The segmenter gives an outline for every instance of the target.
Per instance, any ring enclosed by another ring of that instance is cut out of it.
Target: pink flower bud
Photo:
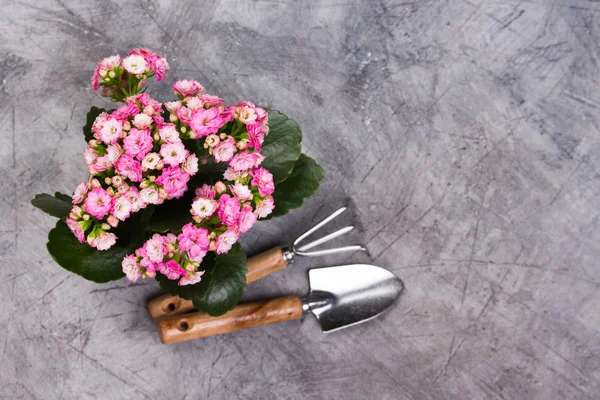
[[[125,121],[123,124],[123,129],[125,130],[129,130],[131,129],[131,125],[129,121]]]
[[[112,181],[111,182],[111,178],[107,177],[104,179],[105,184],[110,185]]]
[[[223,182],[219,181],[215,183],[214,188],[215,186],[215,191],[219,194],[221,194],[225,192],[227,188],[226,189],[226,185]]]
[[[218,135],[214,134],[210,134],[212,135],[208,135],[205,140],[205,144],[210,147],[214,147],[218,144],[220,140]]]
[[[117,187],[121,185],[123,183],[123,179],[121,176],[117,175],[116,175],[112,177],[111,181],[113,186]]]
[[[82,217],[83,212],[82,208],[78,206],[74,206],[71,211],[71,214],[77,217],[76,219],[78,219]]]
[[[100,188],[101,186],[101,185],[98,179],[95,178],[91,180],[90,184],[92,188]]]
[[[102,223],[101,226],[101,228],[105,231],[106,231],[110,230],[111,226],[110,225],[106,223]]]
[[[177,122],[178,120],[178,118],[176,114],[175,113],[171,113],[169,117],[169,121],[173,123]]]
[[[117,188],[118,194],[120,194],[122,195],[129,191],[129,187],[126,183],[122,184]]]
[[[216,251],[217,248],[216,243],[216,242],[211,240],[209,247],[209,251]]]
[[[115,228],[118,226],[119,222],[119,220],[113,215],[112,215],[107,218],[107,222],[111,227]]]
[[[156,272],[154,271],[147,271],[146,274],[147,277],[150,278],[155,278],[156,274]]]

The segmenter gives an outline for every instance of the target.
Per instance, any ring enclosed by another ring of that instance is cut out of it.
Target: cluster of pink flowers
[[[127,103],[110,114],[102,113],[96,119],[92,127],[94,138],[88,142],[88,147],[84,150],[86,164],[92,177],[89,182],[83,182],[76,188],[73,198],[74,207],[66,222],[81,243],[85,241],[99,250],[106,250],[116,243],[116,234],[108,232],[111,227],[116,228],[120,222],[125,221],[130,215],[152,204],[160,204],[169,199],[180,198],[187,189],[187,183],[198,170],[198,157],[186,149],[173,124],[165,123],[161,116],[163,105],[144,93],[124,99]]]
[[[108,97],[112,97],[114,101],[119,101],[137,93],[146,85],[146,79],[155,75],[158,81],[165,79],[165,74],[170,68],[165,58],[152,51],[145,49],[133,49],[126,57],[122,58],[118,55],[113,55],[102,60],[98,63],[91,80],[94,91],[96,91],[102,86],[102,95]]]
[[[158,272],[173,280],[178,280],[179,285],[197,284],[203,272],[197,269],[209,250],[220,254],[227,253],[238,240],[240,235],[248,231],[258,219],[268,216],[274,208],[273,196],[274,184],[272,174],[260,165],[264,158],[259,152],[268,130],[268,117],[265,111],[249,102],[240,103],[236,106],[224,107],[221,99],[214,96],[205,95],[202,86],[194,81],[180,81],[174,84],[174,91],[180,100],[164,104],[171,122],[182,137],[202,140],[206,155],[211,156],[218,162],[225,162],[229,165],[222,180],[211,186],[206,184],[196,190],[190,212],[195,222],[184,226],[180,235],[155,235],[133,254],[126,257],[123,262],[123,269],[129,280],[134,281],[141,277],[153,277]]]
[[[145,49],[133,49],[124,59],[117,55],[103,59],[98,65],[92,78],[93,90],[103,87],[102,95],[126,103],[111,113],[102,112],[95,120],[92,127],[93,138],[89,142],[84,154],[90,177],[89,181],[78,185],[73,196],[73,207],[66,223],[78,240],[100,250],[107,250],[115,244],[118,238],[111,230],[135,213],[151,205],[182,197],[187,190],[190,178],[198,172],[199,166],[211,157],[217,162],[229,165],[222,179],[212,186],[206,184],[196,190],[190,212],[194,222],[186,224],[178,234],[154,235],[140,248],[123,259],[122,268],[129,280],[134,281],[160,273],[182,285],[196,284],[202,277],[201,262],[208,252],[227,253],[243,233],[247,232],[258,219],[269,215],[274,207],[272,194],[274,190],[273,176],[260,165],[264,158],[260,153],[265,136],[269,133],[267,112],[249,101],[226,107],[219,97],[206,94],[202,85],[192,80],[177,81],[172,88],[178,100],[162,104],[141,91],[151,75],[162,81],[169,68],[167,61],[156,53]],[[183,140],[193,139],[188,149]]]

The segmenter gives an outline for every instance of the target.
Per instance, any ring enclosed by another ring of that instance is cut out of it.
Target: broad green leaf
[[[83,128],[83,131],[86,142],[93,139],[92,127],[95,120],[102,112],[106,112],[105,109],[92,106],[87,114],[86,120],[86,124]]]
[[[200,164],[198,171],[190,180],[187,185],[191,188],[198,188],[205,184],[212,185],[218,181],[223,179],[223,174],[227,168],[227,163],[217,163],[212,159],[206,164]]]
[[[36,195],[34,199],[31,200],[31,204],[50,215],[58,218],[65,219],[69,214],[72,208],[71,197],[60,193],[56,192],[54,196],[45,193]]]
[[[67,270],[77,274],[88,280],[100,283],[104,283],[122,278],[124,275],[121,268],[121,261],[125,255],[133,253],[133,250],[120,247],[115,245],[110,249],[106,251],[99,251],[85,243],[80,243],[62,220],[59,220],[56,225],[50,232],[48,238],[47,248],[50,254],[57,263]]]
[[[243,293],[246,281],[245,276],[247,272],[246,257],[240,246],[237,242],[228,253],[216,256],[212,252],[207,255],[199,267],[205,271],[200,282],[194,285],[179,286],[177,281],[170,280],[161,274],[157,274],[157,279],[163,289],[169,293],[192,301],[196,308],[213,316],[222,315],[236,306]]]
[[[194,190],[190,187],[183,197],[179,199],[169,200],[162,204],[157,206],[156,207],[152,216],[148,223],[149,228],[153,231],[163,233],[167,232],[178,233],[184,225],[192,221],[192,216],[190,212],[193,196],[194,198]]]
[[[301,146],[302,134],[299,125],[293,120],[276,110],[272,110],[268,112],[269,120],[269,126],[270,130],[264,141],[261,152],[266,157],[261,165],[270,171],[273,175],[275,183],[282,182],[290,175],[299,156],[301,151]]]
[[[313,159],[301,153],[299,158],[295,165],[293,170],[289,177],[284,181],[276,185],[273,195],[275,206],[274,212],[269,217],[275,217],[285,215],[291,210],[300,207],[305,199],[309,198],[315,193],[324,177],[324,171]]]

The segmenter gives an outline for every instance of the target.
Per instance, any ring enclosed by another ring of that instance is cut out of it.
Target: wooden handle
[[[159,335],[162,342],[166,344],[174,343],[211,336],[284,321],[293,320],[301,318],[303,313],[301,299],[297,296],[288,296],[261,302],[255,302],[239,305],[222,316],[212,317],[207,314],[199,312],[166,317],[158,321]]]
[[[288,265],[284,257],[283,249],[279,246],[259,254],[247,260],[247,265],[248,271],[246,275],[246,283],[248,284],[265,277],[275,272],[282,270]],[[178,315],[190,311],[194,309],[192,302],[169,294],[165,294],[148,302],[148,309],[153,319],[157,320],[169,316]]]

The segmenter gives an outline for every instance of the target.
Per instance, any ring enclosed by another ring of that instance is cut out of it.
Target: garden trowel
[[[370,320],[383,312],[399,297],[404,287],[402,281],[394,274],[382,268],[366,264],[353,264],[340,266],[317,268],[309,270],[310,291],[305,297],[289,296],[264,301],[242,304],[221,316],[214,317],[198,312],[167,317],[158,321],[160,339],[164,343],[173,343],[211,336],[283,321],[298,319],[309,313],[314,314],[324,332],[330,332]]]

